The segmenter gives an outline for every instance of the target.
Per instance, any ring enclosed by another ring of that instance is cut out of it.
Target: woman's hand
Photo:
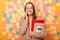
[[[30,36],[33,36],[34,34],[31,30],[30,32]]]
[[[33,38],[34,40],[34,32],[30,31],[30,38]]]
[[[28,19],[27,12],[24,12],[24,14],[27,21]]]

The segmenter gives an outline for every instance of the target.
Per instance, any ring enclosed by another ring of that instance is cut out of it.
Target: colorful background
[[[60,0],[0,0],[0,40],[19,40],[21,38],[21,34],[19,37],[20,32],[19,34],[19,28],[20,18],[24,16],[24,12],[23,14],[24,10],[24,4],[25,6],[26,2],[30,2],[29,1],[33,3],[36,9],[36,13],[37,17],[39,17],[43,18],[46,22],[47,26],[46,24],[46,27],[48,31],[48,35],[46,40],[60,40]]]

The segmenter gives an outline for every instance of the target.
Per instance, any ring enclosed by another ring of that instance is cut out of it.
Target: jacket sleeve
[[[24,35],[26,33],[27,29],[27,20],[26,20],[23,18],[21,18],[20,21],[20,29],[19,27],[20,34]]]

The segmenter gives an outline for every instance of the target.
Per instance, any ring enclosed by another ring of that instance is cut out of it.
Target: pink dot
[[[55,40],[58,40],[58,37],[55,37]]]
[[[52,16],[53,15],[56,13],[52,12]]]
[[[6,39],[10,39],[10,36],[6,36]]]
[[[57,30],[58,28],[58,26],[55,26],[54,29]]]
[[[53,34],[53,33],[50,29],[48,32],[49,34]]]
[[[3,27],[2,29],[3,33],[5,30]]]
[[[12,33],[12,36],[15,36],[15,33]]]
[[[12,12],[12,8],[9,8],[9,12]]]
[[[38,0],[35,0],[36,3]]]
[[[16,31],[14,30],[12,30],[13,35]]]
[[[17,26],[17,28],[18,30],[20,26]]]
[[[2,14],[6,13],[5,12],[5,10],[3,10]]]
[[[17,0],[14,0],[14,3],[17,3]]]
[[[6,17],[6,20],[8,20],[8,17]]]
[[[18,35],[16,35],[16,38],[18,38]]]
[[[19,40],[19,38],[16,38],[16,40]]]
[[[53,37],[53,35],[50,35],[51,40]]]
[[[58,21],[54,21],[53,23],[55,24],[59,24]]]
[[[9,29],[10,28],[10,24],[6,23],[6,25]]]
[[[6,29],[6,33],[9,33],[8,29],[7,31]]]
[[[6,2],[6,5],[8,5],[8,2]]]
[[[57,13],[60,14],[60,12]]]
[[[48,25],[46,25],[45,28],[48,28]]]
[[[25,2],[27,0],[22,0],[22,2]]]
[[[4,22],[4,26],[6,26],[6,22]]]
[[[18,22],[20,22],[20,16],[18,19]]]

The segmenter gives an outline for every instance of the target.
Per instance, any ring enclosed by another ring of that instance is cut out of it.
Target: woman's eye
[[[30,8],[33,9],[33,7]]]
[[[30,8],[25,8],[28,9]]]

